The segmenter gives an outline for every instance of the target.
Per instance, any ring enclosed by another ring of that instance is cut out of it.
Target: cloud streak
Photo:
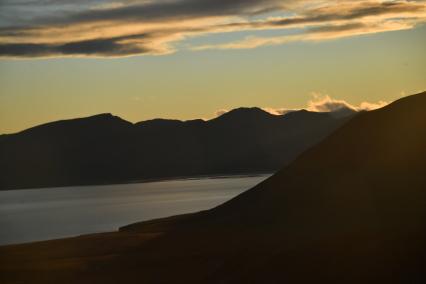
[[[0,57],[30,58],[78,56],[83,57],[113,57],[148,54],[158,55],[176,52],[176,43],[191,37],[214,34],[271,30],[293,30],[292,35],[271,37],[251,36],[238,41],[215,44],[204,44],[188,47],[193,50],[220,49],[241,49],[272,45],[278,45],[296,41],[314,41],[334,39],[344,37],[414,28],[418,24],[426,21],[426,1],[410,1],[406,0],[394,1],[362,0],[349,1],[325,0],[304,1],[286,0],[161,0],[152,1],[142,0],[109,1],[105,0],[75,1],[71,2],[62,0],[0,0],[0,46]],[[271,17],[271,12],[279,16]]]

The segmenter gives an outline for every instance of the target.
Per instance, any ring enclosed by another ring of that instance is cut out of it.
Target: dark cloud
[[[141,54],[149,52],[151,51],[149,49],[137,44],[120,43],[120,41],[127,39],[140,39],[146,36],[144,35],[134,35],[130,36],[110,38],[106,39],[100,39],[80,41],[61,44],[37,44],[29,43],[7,44],[0,44],[0,56],[21,57],[25,56],[30,57],[59,56],[57,55],[67,56],[71,56],[75,55],[84,56],[96,55],[101,56],[123,56],[133,54]]]
[[[138,47],[131,44],[121,44],[115,39],[96,39],[94,40],[89,40],[77,42],[73,42],[60,45],[55,48],[59,53],[67,55],[125,55],[137,53],[144,53],[149,51],[147,49]]]
[[[278,9],[283,3],[289,1],[269,0],[176,0],[174,1],[152,1],[139,3],[139,4],[131,2],[133,4],[109,8],[97,9],[86,9],[85,11],[65,13],[40,19],[36,19],[35,24],[42,25],[80,23],[86,23],[102,21],[159,21],[199,17],[218,16],[241,15],[253,15]],[[53,1],[63,3],[68,1]],[[52,1],[43,1],[47,4]],[[114,2],[103,2],[106,4]],[[98,1],[89,1],[93,3]]]
[[[346,31],[355,30],[371,27],[371,26],[365,24],[360,22],[353,22],[355,23],[351,23],[339,25],[331,25],[314,27],[307,29],[307,33],[324,33],[322,34],[330,33]]]
[[[9,44],[0,44],[0,56],[20,57],[24,56],[29,57],[33,57],[44,56],[51,53],[52,51],[51,47],[49,45],[45,44],[20,43],[13,43]]]
[[[407,2],[384,2],[380,3],[376,2],[365,2],[367,3],[362,3],[358,6],[348,7],[343,6],[330,8],[330,7],[318,9],[308,10],[304,16],[291,17],[277,20],[271,20],[253,23],[241,23],[241,25],[255,27],[281,26],[285,26],[309,24],[318,24],[324,22],[350,20],[359,19],[370,16],[377,16],[395,13],[416,12],[425,11],[425,7],[414,2],[413,3]],[[239,25],[237,23],[229,25]]]
[[[425,18],[425,1],[384,1],[375,0],[357,1],[335,0],[325,1],[321,0],[307,1],[285,0],[156,0],[152,1],[124,0],[119,1],[105,0],[72,1],[58,0],[0,0],[0,17],[7,14],[5,25],[0,19],[0,57],[79,56],[122,56],[134,54],[159,54],[173,51],[171,43],[196,34],[268,29],[303,28],[299,31],[299,35],[289,39],[256,40],[251,39],[247,44],[227,45],[252,48],[266,44],[280,44],[293,40],[303,40],[303,35],[336,34],[343,32],[359,34],[361,30],[365,33],[395,30],[406,27],[410,28],[416,25],[412,18],[419,14],[422,22]],[[260,19],[252,16],[273,11],[291,12],[295,15],[282,18]],[[402,25],[385,25],[384,22],[395,20],[396,17]],[[374,21],[363,21],[363,17],[376,16]],[[221,21],[213,21],[210,17],[223,17]],[[404,18],[408,20],[406,26],[402,26]],[[191,25],[180,25],[190,21]],[[16,15],[7,11],[15,11]]]

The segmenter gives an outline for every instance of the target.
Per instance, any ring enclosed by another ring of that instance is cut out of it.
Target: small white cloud
[[[368,111],[380,108],[385,106],[390,103],[384,101],[380,101],[375,103],[369,102],[362,102],[358,105],[354,105],[349,103],[344,100],[341,100],[332,98],[328,95],[323,95],[319,93],[312,93],[313,98],[307,104],[307,110],[317,112],[336,112],[344,110],[363,111]]]
[[[313,98],[307,102],[307,110],[317,112],[332,112],[339,111],[343,109],[348,109],[356,111],[356,107],[350,104],[343,100],[334,99],[332,98],[328,95],[323,95],[319,93],[312,93]]]
[[[358,110],[366,110],[366,111],[378,109],[383,107],[389,104],[389,102],[384,101],[380,101],[376,103],[364,102],[363,102],[359,105]]]

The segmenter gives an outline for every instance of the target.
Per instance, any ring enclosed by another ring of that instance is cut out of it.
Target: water
[[[5,191],[0,191],[0,245],[20,243],[74,236],[84,234],[117,230],[121,226],[140,221],[209,209],[222,203],[250,188],[267,178],[268,174],[259,176],[211,178],[178,180],[144,183],[117,185],[85,186]]]

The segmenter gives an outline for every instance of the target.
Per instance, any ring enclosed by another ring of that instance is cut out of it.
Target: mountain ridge
[[[84,118],[58,121],[40,125],[17,133],[0,137],[0,169],[4,174],[0,179],[0,189],[8,189],[95,184],[120,183],[138,180],[216,174],[234,174],[274,171],[283,164],[287,163],[308,147],[318,142],[351,117],[336,118],[327,113],[318,113],[302,111],[280,116],[270,114],[258,108],[239,108],[212,120],[192,120],[186,121],[157,119],[139,122],[134,124],[111,114],[101,114]]]
[[[43,123],[29,127],[25,129],[16,132],[10,133],[6,133],[0,134],[0,136],[7,136],[11,135],[18,134],[35,129],[46,127],[63,123],[68,123],[81,121],[86,120],[113,120],[125,122],[125,123],[135,125],[140,125],[149,124],[152,122],[166,122],[164,123],[173,122],[177,123],[182,122],[182,123],[199,122],[208,122],[216,120],[220,118],[222,119],[229,116],[238,113],[245,113],[249,112],[254,113],[261,114],[265,117],[284,117],[291,113],[300,114],[305,113],[331,115],[339,111],[321,112],[315,111],[311,111],[304,109],[293,110],[283,114],[273,114],[258,107],[239,107],[226,112],[216,117],[209,119],[191,119],[185,120],[169,118],[155,118],[134,122],[134,123],[120,117],[111,113],[101,113],[97,114],[66,119],[61,119]],[[351,112],[345,112],[345,116],[350,116],[356,113],[356,111]]]

